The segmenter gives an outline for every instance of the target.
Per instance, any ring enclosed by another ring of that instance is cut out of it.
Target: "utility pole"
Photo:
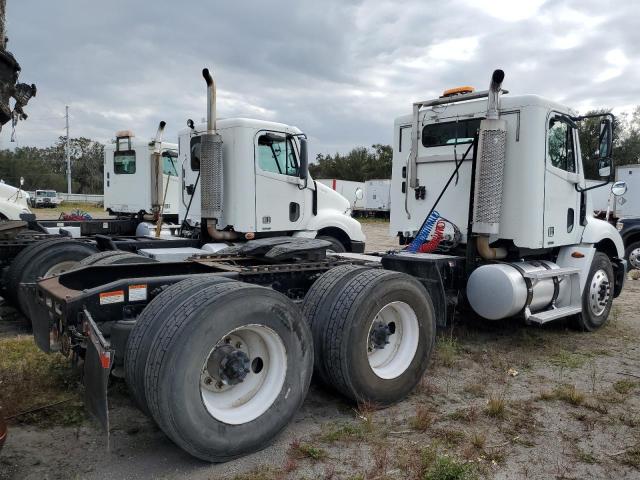
[[[71,179],[71,171],[70,152],[70,148],[69,125],[69,106],[66,106],[66,116],[65,114],[66,122],[66,151],[67,173],[67,178],[68,194],[72,194]]]

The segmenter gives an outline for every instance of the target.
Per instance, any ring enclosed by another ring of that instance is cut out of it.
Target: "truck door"
[[[553,247],[578,243],[582,229],[579,218],[580,210],[580,195],[575,188],[580,180],[577,157],[577,136],[573,122],[564,115],[556,112],[551,112],[547,121],[545,176],[544,222],[544,247]]]
[[[299,168],[298,153],[294,137],[283,132],[267,131],[258,131],[255,137],[254,149],[256,188],[255,192],[256,218],[256,228],[258,232],[302,230],[304,225],[305,199],[304,182],[299,179]]]
[[[164,203],[164,214],[177,215],[179,210],[179,198],[180,182],[178,172],[178,152],[175,150],[166,150],[162,152],[163,178],[163,189],[162,191]]]

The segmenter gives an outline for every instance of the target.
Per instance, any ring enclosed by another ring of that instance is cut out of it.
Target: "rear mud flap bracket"
[[[88,336],[85,362],[84,367],[85,405],[89,413],[96,418],[107,433],[107,440],[109,433],[108,388],[108,383],[115,352],[104,338],[90,314],[85,307],[83,311],[84,319],[84,332]]]

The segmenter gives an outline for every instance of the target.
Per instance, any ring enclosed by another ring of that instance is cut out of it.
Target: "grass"
[[[585,401],[585,394],[574,385],[563,384],[557,387],[553,390],[543,390],[537,399],[545,401],[560,400],[575,406],[582,405]]]
[[[504,418],[506,411],[506,406],[505,402],[504,397],[491,395],[488,400],[485,409],[485,414],[490,417],[497,418]]]
[[[438,362],[442,365],[449,368],[453,366],[458,358],[459,354],[459,345],[456,337],[442,336],[437,338],[436,353]]]
[[[613,384],[613,388],[616,392],[620,394],[625,395],[631,392],[637,386],[636,382],[624,379],[618,381]]]
[[[426,431],[433,423],[434,417],[431,411],[425,406],[419,405],[416,409],[416,415],[410,419],[410,426],[416,430],[422,431]]]
[[[290,445],[290,455],[297,459],[301,459],[306,458],[316,461],[322,460],[328,457],[326,450],[308,443],[303,443],[298,440],[294,440]]]
[[[423,477],[424,480],[470,480],[476,478],[475,469],[473,464],[463,462],[455,458],[447,456],[438,456],[427,471]]]
[[[455,411],[448,415],[450,419],[467,423],[474,423],[478,418],[478,408],[472,405],[472,406],[466,408],[462,408]]]
[[[569,352],[565,350],[562,350],[557,353],[553,355],[550,360],[551,364],[557,367],[564,369],[576,369],[581,367],[585,364],[589,357],[580,353],[575,353]]]
[[[78,374],[74,372],[66,358],[59,354],[45,354],[36,347],[31,336],[19,336],[0,340],[0,404],[3,408],[2,415],[8,417],[58,402],[67,401],[57,406],[18,416],[17,420],[24,423],[37,424],[41,426],[66,425],[76,425],[83,422],[85,417],[82,401],[78,392]]]
[[[260,466],[248,472],[236,475],[231,478],[234,480],[274,480],[278,479],[282,477],[282,472],[279,470],[272,467],[266,466]]]
[[[367,426],[361,423],[345,422],[336,422],[323,426],[319,440],[325,443],[333,443],[343,441],[364,440],[369,432]]]
[[[637,469],[640,469],[640,443],[630,448],[624,453],[623,460],[624,463]]]

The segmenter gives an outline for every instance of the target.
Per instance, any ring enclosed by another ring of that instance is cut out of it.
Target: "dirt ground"
[[[304,405],[293,422],[273,444],[262,451],[228,463],[213,465],[198,461],[174,446],[148,418],[133,406],[122,383],[116,383],[111,400],[112,424],[109,445],[101,431],[81,413],[81,402],[50,408],[46,417],[20,416],[10,421],[9,438],[0,457],[0,479],[183,479],[232,479],[245,480],[292,479],[456,479],[487,478],[506,479],[591,478],[640,479],[640,310],[640,281],[628,280],[625,290],[615,302],[609,325],[595,333],[580,333],[559,322],[545,327],[527,326],[516,320],[488,323],[467,316],[439,334],[435,357],[419,388],[405,400],[381,411],[370,405],[355,406],[313,384]],[[365,223],[369,250],[386,250],[397,245],[388,235],[386,222]],[[0,344],[20,332],[18,314],[5,306],[0,323]],[[70,389],[77,401],[77,388]]]

